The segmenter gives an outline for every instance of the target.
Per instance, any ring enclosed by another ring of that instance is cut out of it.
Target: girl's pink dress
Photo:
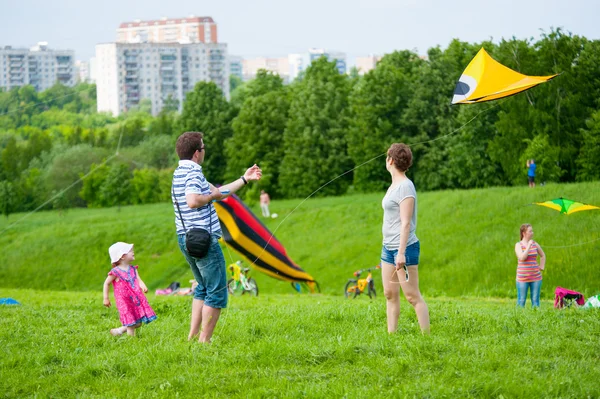
[[[114,295],[117,309],[118,309],[121,321],[123,326],[132,326],[141,322],[148,323],[156,319],[157,317],[152,309],[139,285],[137,277],[137,272],[138,266],[129,266],[127,271],[122,270],[115,266],[107,275],[118,277],[113,282]]]

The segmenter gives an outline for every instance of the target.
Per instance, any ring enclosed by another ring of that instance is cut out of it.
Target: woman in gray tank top
[[[429,333],[430,327],[428,308],[419,290],[418,269],[420,250],[420,243],[415,233],[417,218],[417,198],[415,188],[411,180],[406,177],[406,172],[412,164],[412,152],[406,144],[395,143],[387,150],[386,167],[392,178],[392,183],[388,189],[382,201],[384,213],[382,230],[383,242],[381,257],[383,285],[386,299],[388,332],[393,333],[397,330],[400,311],[399,293],[401,288],[405,297],[415,310],[422,333]]]

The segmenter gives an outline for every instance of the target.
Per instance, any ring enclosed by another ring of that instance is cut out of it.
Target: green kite
[[[600,209],[600,207],[582,203],[560,197],[560,198],[555,199],[544,202],[534,202],[533,204],[542,206],[550,208],[558,211],[562,214],[570,214],[581,211],[590,210]]]

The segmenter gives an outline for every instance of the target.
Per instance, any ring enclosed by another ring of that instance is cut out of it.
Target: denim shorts
[[[406,262],[406,266],[413,266],[419,264],[420,248],[420,242],[419,241],[407,246],[405,252]],[[392,250],[387,249],[385,246],[382,246],[381,257],[381,261],[390,264],[394,265],[398,254],[398,249]]]
[[[224,255],[218,242],[219,237],[211,233],[211,243],[207,255],[203,258],[195,258],[188,253],[185,244],[185,234],[178,234],[178,240],[179,246],[190,266],[195,279],[198,284],[194,291],[194,299],[203,300],[205,305],[214,308],[226,308],[228,299],[228,293],[226,281],[227,278]]]

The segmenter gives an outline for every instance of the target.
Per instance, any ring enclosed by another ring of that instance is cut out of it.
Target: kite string
[[[599,241],[600,239],[600,238],[596,238],[596,239],[590,241],[568,245],[562,246],[554,246],[544,245],[543,248],[552,248],[556,249],[561,248],[568,248],[577,246],[584,245],[594,242]]]
[[[279,224],[271,234],[267,242],[260,253],[252,263],[254,266],[262,254],[263,254],[278,230],[289,217],[305,202],[319,191],[336,180],[357,169],[387,154],[387,152],[382,153],[343,173],[335,177],[326,183],[322,185],[304,199],[289,213],[286,216]],[[492,106],[481,111],[465,123],[459,127],[447,134],[436,138],[420,142],[410,144],[411,146],[430,143],[450,136],[460,131],[483,113],[487,112],[500,105],[505,100],[501,100]]]
[[[67,187],[57,193],[35,209],[26,214],[22,217],[11,224],[1,231],[0,230],[0,235],[4,234],[7,231],[33,214],[37,212],[45,206],[57,198],[58,198],[77,184],[92,174],[97,170],[119,155],[119,151],[123,134],[123,131],[122,131],[119,138],[117,147],[116,152],[105,160],[100,164],[96,166],[87,173],[78,179]]]

